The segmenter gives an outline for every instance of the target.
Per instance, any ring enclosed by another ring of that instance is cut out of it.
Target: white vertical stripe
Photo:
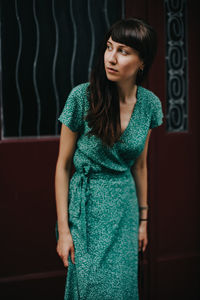
[[[53,62],[52,77],[54,90],[56,103],[56,112],[55,129],[55,133],[57,136],[58,132],[58,121],[57,121],[59,114],[59,97],[57,88],[56,83],[56,66],[58,51],[59,36],[58,35],[58,24],[56,19],[55,8],[55,0],[52,0],[52,11],[54,23],[55,24],[56,40],[54,56]]]
[[[93,59],[95,48],[95,38],[94,25],[92,21],[91,12],[91,8],[90,6],[91,2],[92,1],[88,0],[88,14],[89,20],[91,31],[91,47],[90,56],[88,68],[88,79],[90,76],[92,65]]]
[[[104,0],[104,12],[105,18],[107,29],[111,28],[110,27],[110,24],[108,14],[107,4],[107,0]]]
[[[21,92],[19,82],[19,64],[21,55],[22,47],[22,31],[21,24],[19,16],[18,9],[17,0],[15,0],[15,7],[16,17],[18,25],[19,35],[19,45],[18,54],[17,58],[15,75],[16,85],[18,95],[19,99],[19,118],[18,131],[18,135],[19,137],[22,136],[22,130],[23,112],[23,104]]]
[[[74,66],[76,53],[77,43],[77,30],[75,21],[73,13],[73,8],[72,6],[73,0],[70,0],[70,13],[73,26],[74,38],[73,45],[73,49],[71,65],[71,71],[70,75],[71,81],[71,86],[73,89],[74,85]]]
[[[33,81],[36,95],[37,107],[37,125],[36,123],[37,136],[40,136],[40,129],[41,113],[41,109],[40,98],[38,89],[37,85],[36,74],[37,63],[39,51],[40,41],[40,36],[38,20],[36,14],[35,0],[33,0],[33,9],[34,19],[36,27],[36,34],[37,38],[36,45],[36,50],[35,57],[33,65]]]

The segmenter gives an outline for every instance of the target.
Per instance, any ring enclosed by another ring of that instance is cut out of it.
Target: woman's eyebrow
[[[124,44],[119,44],[119,47],[123,48],[121,47],[126,48],[130,48],[130,47]],[[112,43],[112,42],[108,40],[107,43],[113,44]]]
[[[118,46],[120,47],[127,48],[131,48],[129,46],[121,44],[121,45]]]

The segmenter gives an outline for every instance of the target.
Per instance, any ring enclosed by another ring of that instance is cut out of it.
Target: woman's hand
[[[63,262],[65,267],[68,267],[68,258],[69,252],[70,250],[71,259],[74,264],[75,264],[75,250],[72,238],[71,233],[66,233],[64,234],[59,234],[59,237],[57,245],[57,252],[58,254],[61,258]]]
[[[139,241],[139,250],[140,252],[142,248],[143,253],[145,250],[148,242],[147,235],[147,222],[145,221],[140,221],[139,230],[139,237],[138,235]]]

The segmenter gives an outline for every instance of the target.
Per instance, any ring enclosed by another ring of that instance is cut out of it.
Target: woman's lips
[[[115,69],[108,67],[107,66],[107,71],[110,73],[116,73],[119,72]]]

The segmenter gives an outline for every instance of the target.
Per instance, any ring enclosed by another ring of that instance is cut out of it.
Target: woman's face
[[[127,84],[127,80],[131,82],[136,79],[137,71],[138,73],[139,68],[143,68],[143,62],[139,57],[138,52],[132,48],[124,44],[123,44],[113,41],[111,37],[110,37],[107,42],[107,46],[106,50],[104,54],[104,64],[106,73],[108,80],[109,80],[120,83],[126,82]]]

